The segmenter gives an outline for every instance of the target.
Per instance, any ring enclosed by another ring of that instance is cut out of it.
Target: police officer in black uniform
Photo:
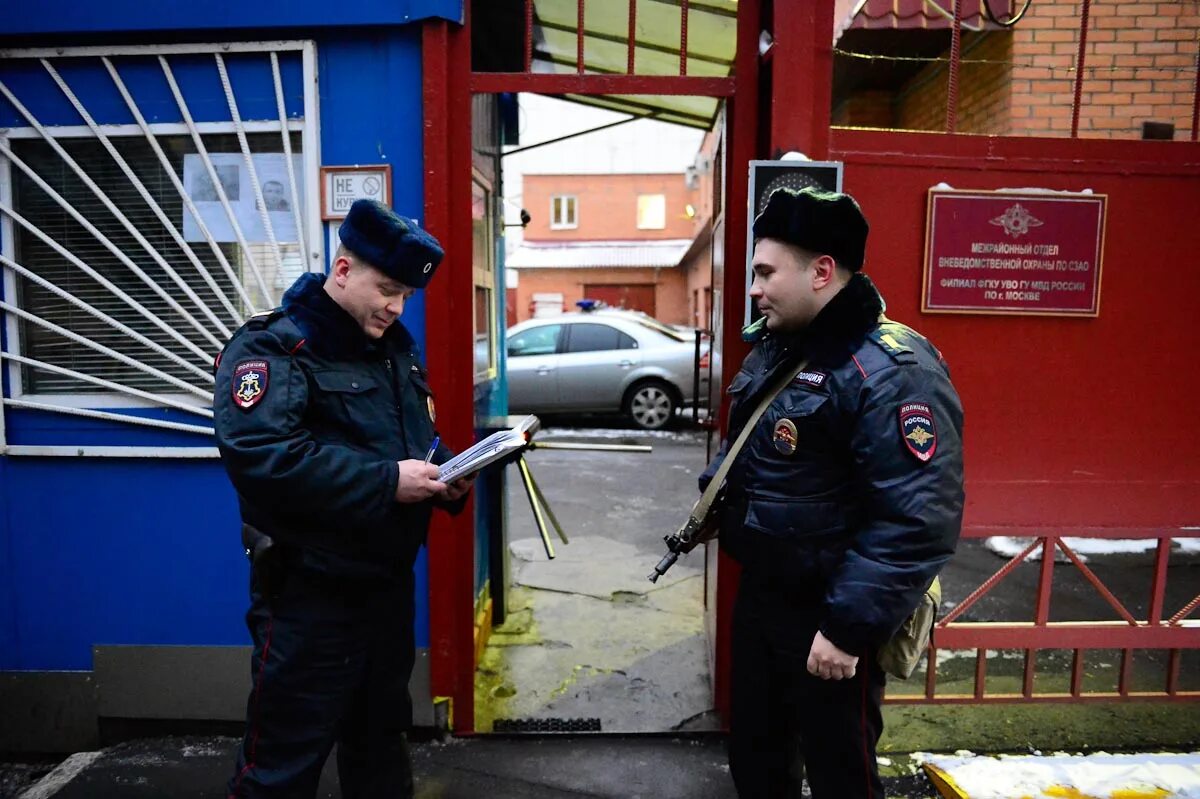
[[[460,511],[469,483],[439,483],[437,465],[453,455],[440,446],[429,464],[424,459],[435,438],[435,405],[413,337],[397,319],[408,297],[428,284],[444,254],[437,241],[411,220],[374,201],[358,200],[339,229],[341,243],[327,276],[305,274],[284,294],[282,307],[251,319],[235,333],[216,362],[215,426],[222,459],[239,498],[245,548],[251,559],[251,606],[246,618],[254,643],[247,729],[227,791],[231,797],[314,797],[324,762],[336,742],[343,797],[412,797],[413,786],[405,733],[412,721],[408,683],[414,659],[413,560],[424,541],[434,505]]]
[[[795,374],[759,420],[728,474],[719,542],[743,567],[733,618],[730,765],[740,798],[800,796],[800,753],[814,799],[884,799],[874,751],[882,730],[881,703],[885,679],[875,654],[900,626],[956,547],[963,507],[962,408],[939,350],[914,330],[883,317],[884,302],[862,268],[868,226],[857,203],[847,195],[809,189],[776,191],[755,223],[754,280],[749,294],[763,316],[744,332],[756,344],[728,389],[733,396],[727,442],[700,480],[703,489],[764,394],[788,370]]]

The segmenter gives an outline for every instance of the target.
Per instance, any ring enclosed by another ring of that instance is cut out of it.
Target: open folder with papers
[[[523,417],[517,424],[507,430],[499,431],[478,442],[471,447],[440,466],[438,480],[449,483],[470,475],[488,465],[524,449],[533,435],[540,427],[540,422],[536,416],[529,415]]]

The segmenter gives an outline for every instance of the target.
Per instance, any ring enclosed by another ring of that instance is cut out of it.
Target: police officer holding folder
[[[246,551],[251,558],[251,606],[246,618],[254,645],[246,732],[227,791],[231,797],[313,797],[325,762],[335,742],[343,797],[412,797],[413,785],[405,732],[412,722],[408,682],[414,660],[412,567],[436,505],[458,513],[470,482],[439,483],[437,466],[454,454],[437,442],[434,401],[413,337],[397,319],[413,292],[427,286],[444,254],[438,242],[415,223],[376,201],[359,200],[351,208],[339,230],[341,242],[328,275],[305,274],[284,294],[282,307],[250,319],[229,341],[216,363],[215,426],[222,459],[238,495]]]

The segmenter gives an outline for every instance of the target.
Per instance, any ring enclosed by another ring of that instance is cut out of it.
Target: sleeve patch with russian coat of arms
[[[903,442],[910,453],[923,463],[931,460],[937,448],[936,428],[931,407],[926,403],[910,402],[899,405],[899,427]]]
[[[232,398],[236,405],[244,410],[250,410],[261,401],[267,392],[269,381],[269,363],[264,360],[250,360],[240,362],[236,365],[231,383]]]

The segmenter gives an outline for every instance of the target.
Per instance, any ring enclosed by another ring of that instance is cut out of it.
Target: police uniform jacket
[[[768,334],[757,343],[728,389],[733,398],[727,442],[700,480],[703,489],[760,400],[786,369],[796,374],[763,414],[729,471],[720,544],[742,564],[745,578],[821,604],[820,629],[831,642],[850,654],[861,655],[885,642],[897,630],[956,547],[963,507],[962,408],[940,353],[916,331],[882,317],[883,302],[867,276],[857,273],[802,333],[792,336]]]
[[[323,290],[324,276],[306,273],[285,293],[281,308],[249,320],[231,338],[217,361],[214,407],[216,436],[222,458],[237,493],[243,522],[269,536],[308,568],[342,577],[385,576],[409,568],[426,534],[434,501],[398,504],[394,497],[398,475],[397,461],[424,457],[435,436],[432,394],[413,339],[401,323],[395,321],[380,340],[371,339]],[[441,446],[432,461],[441,464],[453,454]]]

